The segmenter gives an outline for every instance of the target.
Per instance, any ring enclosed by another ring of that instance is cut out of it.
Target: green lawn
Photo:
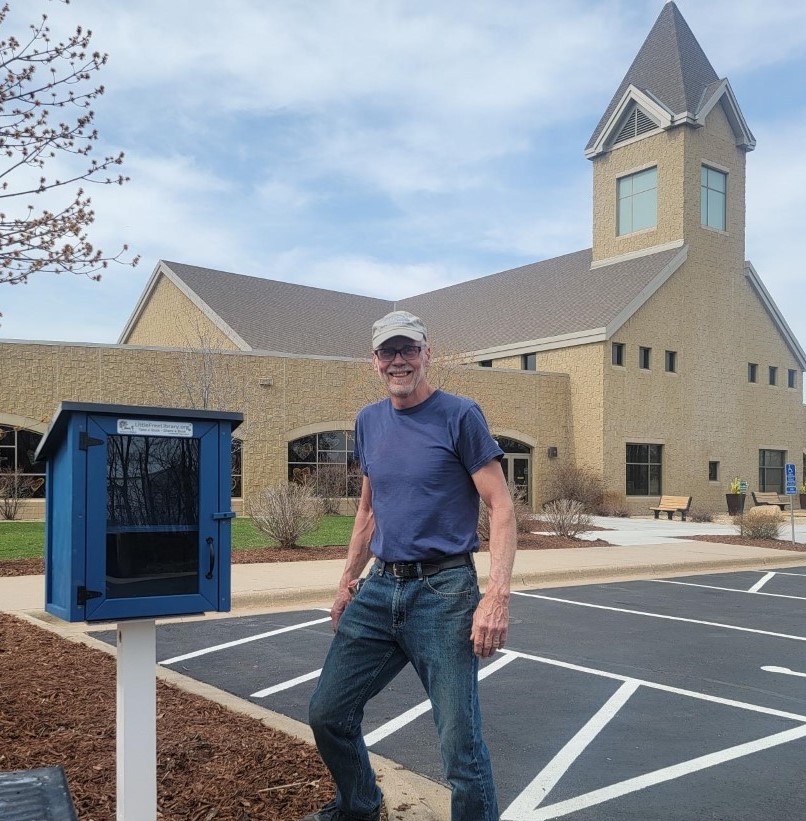
[[[0,561],[11,559],[43,557],[44,549],[44,522],[14,522],[1,521],[0,526]],[[326,516],[316,531],[300,541],[303,546],[311,546],[344,545],[348,544],[354,520],[353,516]],[[266,537],[254,528],[250,519],[236,518],[232,524],[232,536],[233,550],[245,550],[273,546]]]

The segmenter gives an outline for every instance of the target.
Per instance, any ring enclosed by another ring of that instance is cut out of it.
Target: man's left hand
[[[507,638],[509,618],[509,595],[488,592],[482,598],[474,614],[471,635],[474,653],[482,658],[487,658],[503,647]]]

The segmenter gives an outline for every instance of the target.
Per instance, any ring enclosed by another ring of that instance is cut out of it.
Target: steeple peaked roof
[[[667,109],[673,121],[686,114],[694,118],[703,101],[706,89],[720,80],[675,3],[670,0],[665,5],[589,140],[586,151],[593,147],[631,86],[658,102]]]

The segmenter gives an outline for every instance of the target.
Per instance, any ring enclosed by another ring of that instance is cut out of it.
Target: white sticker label
[[[137,420],[117,419],[117,434],[175,437],[193,437],[193,423],[168,420]]]

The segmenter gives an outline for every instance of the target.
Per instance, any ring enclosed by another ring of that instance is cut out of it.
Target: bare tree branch
[[[130,179],[116,170],[123,164],[124,152],[97,158],[90,156],[100,135],[93,125],[95,114],[90,105],[105,92],[103,85],[94,85],[91,78],[107,64],[108,55],[90,49],[92,32],[79,26],[65,40],[54,40],[45,15],[29,26],[30,32],[23,39],[11,34],[0,36],[0,209],[0,278],[0,283],[21,284],[34,272],[71,273],[98,280],[111,261],[136,266],[139,256],[130,257],[125,243],[117,253],[109,256],[90,242],[87,231],[96,218],[85,184],[122,185]],[[48,192],[65,193],[67,201],[58,208],[37,210],[30,199]],[[46,166],[55,162],[65,156],[75,165],[63,179],[45,175]],[[0,9],[0,33],[6,25],[11,8],[7,2]]]

